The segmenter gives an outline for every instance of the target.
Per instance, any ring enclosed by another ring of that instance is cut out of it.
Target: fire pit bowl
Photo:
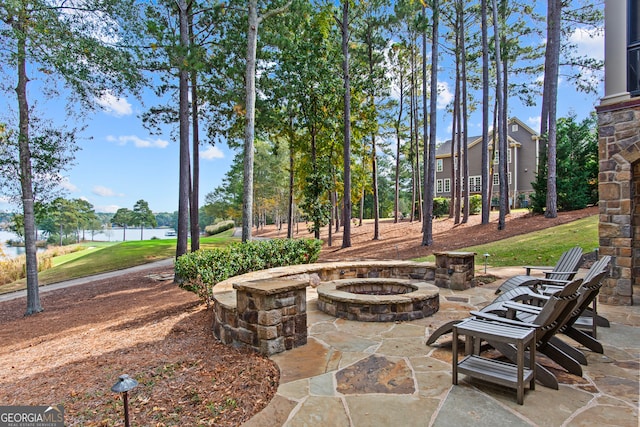
[[[437,287],[429,283],[405,279],[385,278],[358,278],[336,280],[322,283],[317,287],[318,297],[318,308],[325,313],[341,318],[350,320],[376,322],[409,321],[433,315],[439,308],[439,291]]]

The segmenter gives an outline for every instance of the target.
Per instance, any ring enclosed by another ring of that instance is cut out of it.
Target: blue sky
[[[139,115],[149,107],[157,104],[152,91],[143,94],[144,107],[132,96],[120,98],[108,95],[101,100],[102,110],[89,114],[85,121],[87,127],[80,142],[80,150],[76,154],[75,164],[64,173],[64,186],[67,191],[66,197],[87,199],[92,204],[97,212],[113,212],[122,207],[132,209],[136,201],[142,199],[147,201],[154,212],[172,212],[177,210],[178,188],[178,142],[173,139],[169,127],[160,135],[153,135],[143,127]],[[201,148],[201,203],[205,202],[204,196],[222,183],[222,179],[229,168],[235,154],[224,143],[215,147],[207,146]],[[579,119],[586,117],[599,102],[599,97],[578,92],[561,78],[559,89],[558,116],[562,117],[574,112]],[[580,53],[587,54],[601,60],[604,56],[604,40],[602,36],[591,38],[583,31],[576,31],[573,36]],[[450,138],[450,117],[442,108],[451,97],[450,85],[445,79],[442,84],[442,90],[438,115],[438,139],[442,141]],[[539,129],[540,106],[523,107],[515,99],[510,99],[510,116],[516,116],[535,130]],[[63,106],[59,100],[48,101],[39,100],[39,111],[45,111],[56,121],[64,121]],[[471,116],[469,133],[481,134],[480,115]],[[7,203],[5,198],[0,194],[0,210],[16,211],[16,207]],[[30,83],[30,97],[38,99],[38,80]],[[2,104],[16,105],[14,93],[8,93]]]

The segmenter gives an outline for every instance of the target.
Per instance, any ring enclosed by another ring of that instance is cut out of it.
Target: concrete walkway
[[[273,356],[281,371],[280,385],[276,395],[267,407],[244,426],[463,426],[591,426],[600,425],[637,427],[639,422],[638,413],[640,372],[640,307],[599,306],[599,311],[611,321],[611,328],[599,328],[598,335],[606,350],[603,355],[584,350],[589,361],[582,378],[564,372],[560,377],[560,391],[537,385],[534,391],[526,390],[523,406],[516,403],[515,390],[470,379],[461,374],[458,386],[451,385],[451,359],[450,336],[443,336],[432,348],[425,345],[426,338],[439,326],[448,321],[465,317],[469,310],[480,308],[493,299],[495,290],[501,281],[464,291],[441,290],[439,312],[432,317],[409,322],[387,323],[354,322],[332,317],[317,310],[315,290],[308,288],[307,301],[309,338],[307,345]],[[522,270],[491,269],[490,273],[503,277],[522,274]]]
[[[50,291],[84,284],[99,280],[107,279],[150,269],[160,267],[166,267],[173,266],[174,258],[169,258],[163,260],[157,261],[128,268],[99,274],[47,285],[40,286],[39,291],[41,294]],[[18,298],[26,297],[27,293],[26,289],[0,295],[0,302],[8,301]]]

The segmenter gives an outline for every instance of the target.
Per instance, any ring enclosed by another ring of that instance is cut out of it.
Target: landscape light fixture
[[[487,253],[485,253],[484,256],[484,272],[486,275],[487,271],[487,263],[488,257],[491,255]]]
[[[129,427],[128,398],[128,392],[137,386],[138,382],[126,374],[124,374],[119,377],[118,382],[111,387],[111,391],[115,393],[121,393],[123,397],[124,415],[125,427]]]

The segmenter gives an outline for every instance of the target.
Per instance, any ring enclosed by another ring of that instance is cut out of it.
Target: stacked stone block
[[[306,305],[306,288],[308,282],[300,280],[271,279],[234,284],[236,301],[235,311],[230,307],[216,307],[216,317],[214,321],[214,333],[223,343],[249,347],[265,355],[271,355],[306,344],[307,340]]]
[[[599,219],[600,254],[612,256],[610,273],[600,293],[600,301],[611,304],[624,305],[632,305],[633,284],[640,284],[638,277],[640,272],[640,247],[638,241],[640,234],[640,221],[638,207],[638,199],[640,192],[640,99],[636,98],[617,104],[600,106],[598,110],[599,130],[599,210],[600,214]]]
[[[475,271],[475,257],[476,253],[472,252],[435,252],[436,259],[435,284],[437,287],[455,290],[465,290],[475,285],[474,281]]]

